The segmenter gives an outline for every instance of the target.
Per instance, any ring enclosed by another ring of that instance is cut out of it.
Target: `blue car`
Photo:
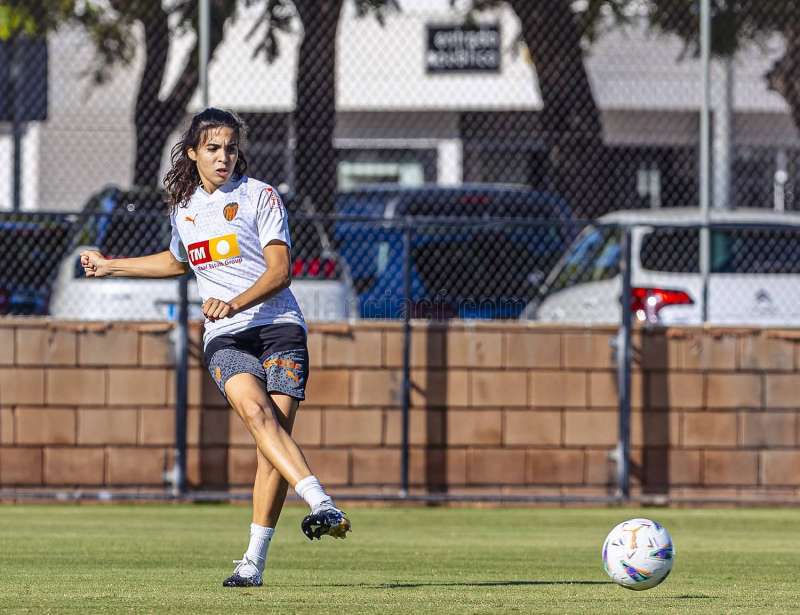
[[[576,233],[571,210],[563,199],[550,193],[509,186],[467,184],[455,187],[428,186],[416,188],[391,187],[362,189],[338,194],[336,200],[337,213],[341,216],[333,225],[333,236],[338,252],[348,264],[358,296],[360,316],[364,318],[402,318],[407,307],[413,317],[440,319],[454,318],[507,319],[517,318],[527,303],[536,295],[539,285]],[[410,226],[411,290],[410,303],[404,300],[404,224]]]
[[[0,272],[0,315],[44,315],[48,313],[49,300],[59,262],[68,247],[72,226],[71,217],[57,214],[8,212],[0,215],[0,247],[4,255],[4,262]]]

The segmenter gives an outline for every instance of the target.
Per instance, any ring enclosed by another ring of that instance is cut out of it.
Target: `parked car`
[[[0,217],[0,248],[4,256],[3,265],[0,269],[0,315],[47,315],[50,295],[58,264],[68,247],[72,222],[68,217],[50,214],[10,213]]]
[[[412,225],[410,241],[411,271],[411,310],[413,316],[440,318],[516,318],[536,293],[538,286],[576,233],[571,211],[565,200],[551,194],[515,186],[484,184],[467,184],[453,187],[440,186],[369,188],[339,193],[336,199],[337,213],[347,217],[335,223],[334,236],[340,253],[347,262],[358,294],[360,315],[365,318],[399,318],[405,313],[403,276],[404,232],[400,223],[405,219]]]
[[[61,318],[93,320],[157,320],[174,318],[177,313],[178,281],[174,279],[85,278],[79,259],[80,252],[88,248],[93,248],[110,257],[129,257],[140,256],[168,249],[171,233],[163,193],[152,189],[127,190],[109,188],[92,198],[84,209],[71,252],[61,261],[50,306],[50,315]],[[350,319],[355,315],[356,299],[352,284],[338,257],[323,236],[324,229],[306,218],[290,221],[293,240],[293,279],[291,288],[308,322]],[[192,275],[189,285],[190,318],[202,318],[196,281]]]
[[[700,232],[702,213],[698,208],[669,208],[660,210],[620,211],[604,216],[581,233],[548,277],[538,298],[526,307],[522,317],[541,321],[577,323],[619,323],[621,316],[620,225],[631,226],[631,256],[632,296],[626,301],[638,321],[670,325],[702,323],[702,277],[700,273]],[[710,273],[708,283],[708,323],[728,325],[800,325],[800,214],[751,210],[710,211]]]

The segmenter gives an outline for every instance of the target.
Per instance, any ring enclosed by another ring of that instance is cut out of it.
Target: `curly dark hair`
[[[209,130],[221,127],[227,127],[233,129],[241,143],[245,138],[247,129],[245,124],[234,112],[210,107],[192,117],[190,126],[171,150],[171,167],[165,176],[164,183],[171,211],[187,205],[189,200],[194,193],[200,181],[196,163],[189,158],[188,153],[189,149],[197,149],[203,142]],[[233,173],[236,178],[246,174],[247,162],[240,145],[238,157]]]

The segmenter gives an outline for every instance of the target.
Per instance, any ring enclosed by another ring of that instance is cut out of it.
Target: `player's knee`
[[[246,425],[251,432],[261,432],[267,430],[276,430],[279,426],[270,408],[255,400],[245,400],[239,404],[238,410]]]
[[[247,426],[249,427],[257,427],[264,423],[267,417],[266,415],[267,409],[260,403],[258,401],[246,399],[241,401],[237,406],[238,412]]]

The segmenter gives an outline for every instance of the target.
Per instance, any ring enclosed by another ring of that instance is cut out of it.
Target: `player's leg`
[[[253,436],[260,451],[270,463],[309,506],[312,513],[303,520],[302,529],[311,540],[327,534],[342,539],[350,528],[350,523],[342,512],[334,506],[332,498],[326,493],[317,479],[311,472],[301,450],[291,436],[281,425],[277,418],[280,411],[273,400],[266,393],[262,382],[250,373],[239,373],[229,378],[225,384],[226,396]]]
[[[286,496],[288,484],[260,451],[257,448],[257,457],[258,463],[253,495],[253,523],[270,527],[276,527]],[[281,425],[288,434],[292,433],[295,418],[300,401],[285,394],[270,393],[270,397],[278,410],[276,414]]]
[[[273,403],[279,403],[283,397],[289,397],[283,401],[291,404],[291,399],[304,400],[308,374],[309,361],[305,329],[295,325],[280,329],[281,343],[266,343],[264,352],[259,358],[264,369],[267,389],[270,393]],[[293,485],[296,493],[309,504],[312,513],[303,519],[301,527],[305,535],[311,540],[326,535],[343,538],[350,529],[350,523],[342,511],[335,507],[330,497],[325,493],[316,477],[311,475]],[[262,330],[262,341],[266,342],[271,338],[274,342],[277,329],[266,327]],[[276,349],[277,345],[283,349]]]
[[[230,404],[240,417],[253,437],[258,448],[275,469],[293,486],[312,474],[300,449],[291,436],[281,425],[277,415],[280,412],[264,390],[264,382],[248,372],[232,375],[225,383],[225,392]]]
[[[253,490],[253,511],[248,548],[242,559],[238,561],[233,574],[222,583],[225,587],[244,587],[261,585],[270,545],[286,496],[288,483],[256,447],[257,467]],[[278,410],[277,417],[281,425],[287,432],[291,433],[299,401],[285,395],[271,396]]]

